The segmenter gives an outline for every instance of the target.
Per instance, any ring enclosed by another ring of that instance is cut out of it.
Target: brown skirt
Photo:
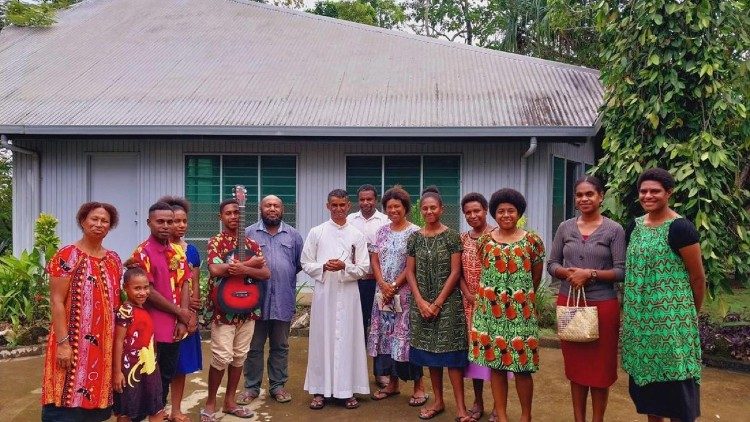
[[[589,387],[602,388],[610,387],[617,380],[618,349],[620,310],[618,299],[614,298],[600,301],[587,301],[588,305],[597,305],[599,324],[599,339],[589,343],[561,341],[561,347],[564,359],[564,364],[566,377],[572,382]],[[558,295],[557,305],[566,305],[567,295]]]

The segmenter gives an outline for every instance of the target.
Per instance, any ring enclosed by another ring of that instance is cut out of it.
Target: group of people
[[[317,410],[336,400],[349,410],[360,407],[356,395],[368,395],[377,402],[400,394],[400,381],[414,382],[408,405],[419,407],[418,418],[428,420],[444,412],[443,372],[446,367],[460,422],[476,421],[484,416],[483,386],[489,380],[494,404],[489,420],[506,421],[509,380],[514,380],[523,422],[531,420],[534,385],[532,375],[539,367],[539,334],[536,299],[547,253],[547,272],[561,282],[557,304],[567,304],[570,296],[584,294],[589,305],[598,308],[599,339],[589,343],[562,341],[565,373],[570,382],[574,420],[585,421],[590,391],[594,421],[604,420],[609,388],[617,378],[618,342],[636,410],[655,422],[664,418],[692,422],[699,414],[700,351],[697,321],[705,286],[698,232],[692,224],[668,206],[676,182],[666,170],[652,169],[643,172],[636,185],[644,214],[625,228],[600,214],[605,189],[599,180],[587,175],[576,182],[574,201],[579,214],[558,227],[548,252],[539,235],[518,224],[528,205],[520,192],[506,188],[494,192],[488,201],[481,193],[465,194],[460,205],[470,230],[461,234],[441,223],[445,205],[436,187],[425,188],[417,203],[425,224],[422,228],[408,221],[413,199],[397,185],[382,194],[382,213],[376,209],[378,191],[368,184],[358,190],[359,211],[349,214],[352,205],[346,190],[332,189],[325,202],[331,219],[311,229],[304,243],[297,230],[283,222],[283,202],[272,194],[260,202],[260,220],[244,230],[245,253],[237,255],[241,232],[239,203],[231,198],[218,205],[223,231],[209,240],[206,261],[210,276],[208,297],[200,299],[198,285],[201,260],[196,248],[184,242],[189,206],[183,198],[164,197],[149,209],[150,236],[122,266],[118,255],[104,248],[101,241],[118,222],[114,206],[95,202],[83,204],[76,217],[84,235],[77,243],[61,248],[48,264],[51,283],[52,325],[46,358],[42,400],[44,421],[99,421],[108,418],[112,408],[120,420],[162,420],[171,389],[171,420],[189,420],[180,410],[185,374],[201,370],[197,310],[204,309],[211,332],[208,397],[200,414],[203,422],[218,420],[217,392],[226,371],[228,380],[221,412],[247,418],[253,413],[243,406],[259,396],[263,375],[265,342],[269,341],[268,374],[271,398],[288,403],[288,339],[295,303],[297,274],[302,270],[314,280],[305,389],[313,396],[308,407]],[[260,306],[247,312],[226,310],[218,291],[229,277],[246,277],[259,286]],[[474,403],[466,405],[463,379],[473,379]],[[373,357],[373,378],[380,388],[371,394],[367,356]],[[431,402],[422,377],[427,366],[434,398]],[[615,283],[623,282],[622,308]],[[237,392],[244,371],[244,390]],[[128,299],[119,301],[121,287]]]

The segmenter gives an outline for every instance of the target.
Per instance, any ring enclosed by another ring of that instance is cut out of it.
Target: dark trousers
[[[255,320],[255,327],[248,354],[244,366],[245,389],[259,392],[263,378],[264,366],[264,349],[267,338],[269,342],[269,354],[267,362],[269,385],[269,393],[274,394],[278,389],[283,388],[288,379],[288,356],[289,346],[288,341],[290,333],[290,322],[275,320]]]
[[[360,295],[360,299],[365,333],[365,339],[367,338],[369,331],[376,286],[376,281],[373,279],[358,280],[358,286]]]
[[[177,370],[179,355],[179,342],[170,343],[156,342],[157,363],[158,363],[161,376],[162,386],[162,403],[166,406],[168,399],[169,388],[171,381],[176,374]]]

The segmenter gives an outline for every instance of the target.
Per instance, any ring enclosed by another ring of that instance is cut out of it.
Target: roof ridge
[[[435,44],[450,48],[471,51],[475,53],[491,56],[495,55],[521,63],[534,62],[538,65],[556,69],[567,69],[588,74],[599,74],[599,70],[550,60],[472,45],[464,44],[397,30],[389,29],[326,16],[312,14],[307,12],[274,5],[252,0],[224,0],[247,6],[263,8],[308,19],[321,21],[366,31],[379,33],[384,35],[408,39],[429,44]]]

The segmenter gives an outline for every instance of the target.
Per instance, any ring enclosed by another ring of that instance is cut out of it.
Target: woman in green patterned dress
[[[421,196],[420,210],[425,222],[424,228],[411,234],[407,242],[406,277],[412,293],[410,313],[411,336],[410,340],[409,361],[413,365],[429,367],[435,402],[420,409],[419,419],[430,419],[445,411],[443,396],[443,368],[447,367],[456,402],[458,414],[457,421],[464,422],[472,421],[466,410],[464,401],[463,372],[468,363],[467,354],[467,328],[462,299],[459,288],[459,279],[461,272],[461,244],[459,234],[441,223],[440,218],[443,212],[442,200],[436,188],[429,186]]]
[[[513,373],[521,407],[521,421],[530,421],[533,393],[532,373],[537,372],[539,363],[538,344],[539,331],[535,309],[535,292],[540,282],[543,270],[544,248],[542,240],[537,234],[518,228],[516,224],[525,211],[526,202],[522,194],[512,189],[501,189],[494,193],[490,199],[489,208],[499,227],[479,238],[478,247],[483,269],[482,270],[470,335],[471,347],[469,358],[474,363],[491,368],[491,386],[498,421],[507,422],[508,371]]]
[[[697,318],[705,294],[705,279],[698,233],[694,225],[669,207],[669,200],[675,184],[674,179],[666,170],[656,168],[645,171],[638,179],[639,200],[646,214],[635,219],[626,230],[627,247],[623,305],[623,315],[621,339],[623,369],[630,375],[629,391],[639,413],[648,415],[649,422],[661,421],[665,418],[687,422],[693,422],[700,414],[699,384],[701,372],[701,354]]]

